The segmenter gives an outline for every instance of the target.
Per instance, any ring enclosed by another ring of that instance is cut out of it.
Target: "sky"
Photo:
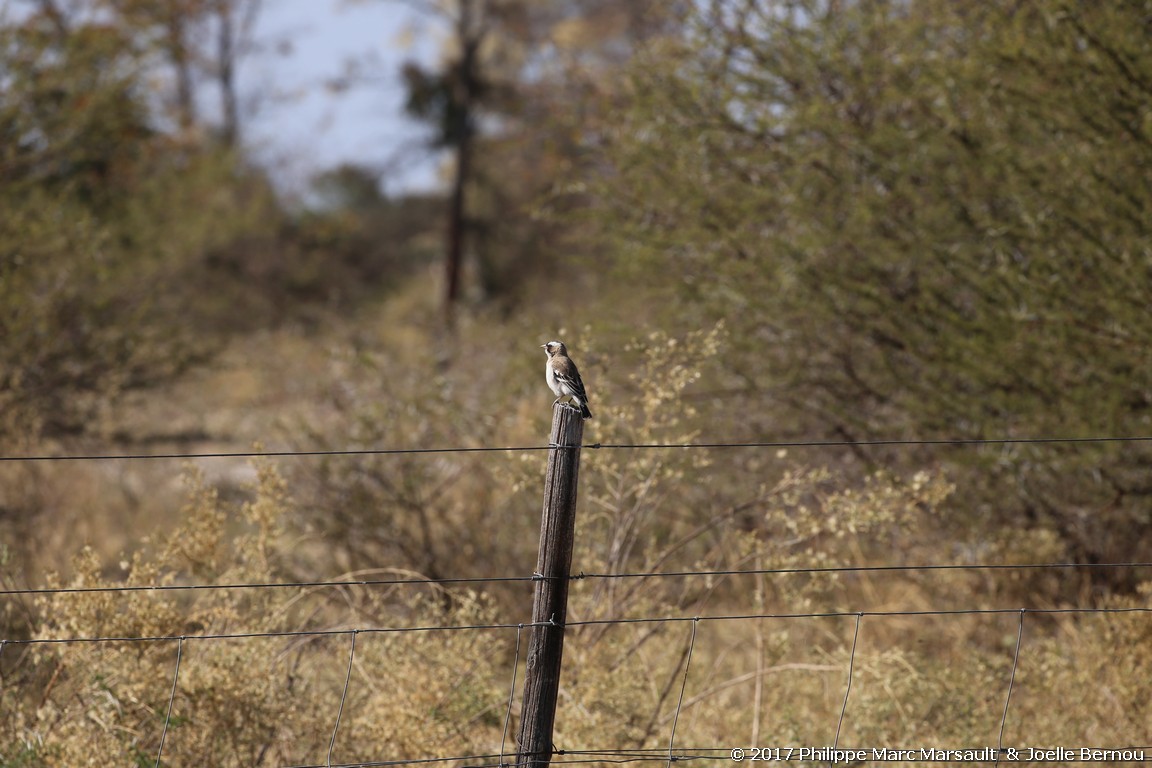
[[[436,19],[422,16],[403,0],[264,0],[254,36],[258,48],[244,60],[237,74],[246,117],[244,144],[288,193],[304,193],[310,176],[344,162],[363,164],[382,171],[382,187],[387,194],[437,189],[439,160],[422,148],[426,130],[403,114],[404,90],[399,71],[406,59],[434,63],[438,51]]]

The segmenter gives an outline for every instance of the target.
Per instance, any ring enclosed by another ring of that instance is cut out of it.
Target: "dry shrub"
[[[43,599],[37,638],[165,637],[159,642],[64,643],[6,647],[1,765],[151,764],[159,747],[181,637],[180,673],[164,748],[164,765],[324,764],[342,700],[344,712],[332,755],[335,762],[514,752],[517,706],[505,732],[512,663],[523,665],[528,629],[516,646],[515,618],[481,594],[292,589],[57,594]],[[821,582],[815,574],[759,574],[674,579],[651,576],[575,581],[555,740],[559,749],[666,748],[675,725],[675,745],[739,744],[828,745],[837,730],[850,662],[854,680],[840,733],[840,745],[963,748],[995,744],[1013,660],[1018,613],[983,616],[863,616],[857,637],[853,610],[899,610],[938,599],[928,585],[871,574]],[[1028,613],[1005,743],[1119,745],[1148,739],[1148,593],[1113,605],[1135,613],[1056,617]],[[934,513],[952,488],[938,478],[921,474],[906,480],[877,475],[856,487],[830,471],[793,468],[761,495],[751,518],[728,517],[714,527],[695,569],[720,563],[765,569],[865,561],[934,525]],[[258,487],[248,502],[227,505],[204,482],[193,479],[182,527],[123,564],[123,576],[112,578],[89,550],[78,557],[70,587],[276,581],[295,544],[282,529],[290,501],[280,476],[262,466]],[[664,543],[641,539],[630,562],[675,566]],[[330,631],[340,634],[209,639],[210,634]],[[630,620],[699,616],[700,622]],[[837,612],[841,615],[809,618],[786,614]],[[765,617],[717,620],[706,617],[739,614]],[[669,492],[664,510],[683,503]]]
[[[559,725],[571,749],[617,746],[648,747],[666,744],[674,721],[683,744],[745,743],[751,735],[772,736],[772,743],[824,744],[839,711],[853,631],[848,618],[778,618],[706,620],[696,624],[694,641],[691,621],[596,624],[575,627],[567,647],[565,712],[574,713]],[[845,480],[828,471],[794,468],[741,508],[754,522],[721,513],[706,530],[673,527],[669,539],[677,553],[699,551],[699,559],[680,566],[660,540],[641,539],[634,561],[662,571],[692,570],[775,569],[848,565],[864,551],[886,546],[909,530],[931,523],[933,512],[952,490],[946,481],[920,474],[905,482],[878,474],[858,488],[844,488]],[[806,614],[861,609],[844,595],[885,604],[884,585],[875,583],[863,591],[828,574],[772,574],[738,575],[722,572],[704,578],[658,577],[593,578],[574,589],[570,616],[578,621],[700,616]],[[868,661],[873,670],[901,662],[899,650]],[[666,501],[672,520],[680,500],[670,493]],[[692,661],[687,681],[683,676],[690,649]],[[884,706],[875,706],[883,722],[889,722]],[[882,630],[880,640],[902,633]]]
[[[558,749],[667,748],[675,726],[675,745],[828,745],[840,726],[840,746],[977,747],[996,743],[1014,657],[1019,613],[862,616],[855,613],[1049,605],[1035,577],[1010,571],[804,572],[813,567],[1023,562],[1052,559],[1051,538],[1028,530],[975,543],[944,537],[951,497],[963,494],[938,470],[898,474],[807,466],[782,453],[666,449],[584,451],[574,570],[589,576],[573,582],[555,742]],[[40,602],[35,638],[166,637],[167,641],[8,645],[2,658],[0,766],[153,763],[167,711],[180,636],[186,638],[164,753],[164,765],[324,764],[343,700],[333,761],[413,759],[514,752],[518,703],[504,729],[514,661],[522,672],[529,631],[513,628],[531,615],[524,584],[493,594],[377,588],[179,591],[59,594]],[[298,480],[310,509],[302,513],[278,473],[264,466],[247,501],[225,502],[215,489],[194,477],[180,527],[116,567],[88,551],[78,556],[69,586],[217,584],[322,578],[330,545],[361,545],[372,532],[380,537],[362,553],[378,572],[429,573],[413,553],[429,555],[442,576],[528,574],[543,457],[534,454],[476,465],[452,455],[409,462],[390,457],[322,466],[311,481]],[[1121,745],[1149,740],[1150,630],[1146,612],[1103,615],[1026,613],[1024,632],[1005,743]],[[656,333],[628,348],[639,364],[628,376],[601,369],[598,340],[585,332],[581,362],[599,394],[589,435],[603,443],[675,444],[700,439],[692,389],[705,379],[724,334],[716,329],[676,338]],[[371,379],[389,367],[376,359],[343,379],[345,404],[335,409],[350,445],[460,445],[469,441],[452,414],[477,394],[450,368],[431,381],[400,373],[386,380],[397,400],[383,401]],[[543,417],[520,414],[510,402],[524,393],[505,391],[513,435],[529,435]],[[484,370],[481,392],[493,399],[506,368]],[[315,632],[295,637],[204,638],[205,634]],[[348,515],[345,530],[320,530],[324,514]],[[1147,611],[1148,593],[1109,605]],[[850,664],[853,687],[840,724]],[[710,575],[658,576],[682,570]]]
[[[510,515],[508,490],[495,478],[493,468],[506,459],[500,454],[441,453],[326,458],[302,467],[292,478],[301,501],[299,512],[302,527],[324,545],[297,558],[297,567],[305,570],[357,570],[382,566],[409,569],[431,578],[488,575],[534,559],[520,534],[522,506]],[[518,439],[493,426],[516,412],[510,404],[520,392],[504,385],[507,380],[527,381],[527,377],[508,374],[515,357],[492,353],[492,364],[473,368],[444,360],[446,349],[421,338],[411,342],[394,340],[385,350],[369,351],[355,345],[335,351],[329,360],[334,380],[307,421],[292,428],[302,445],[343,449],[391,447],[478,447]],[[495,339],[487,346],[503,345],[507,340]],[[487,535],[475,535],[482,526]]]
[[[852,610],[864,596],[880,605],[894,597],[884,584],[847,584],[834,574],[735,575],[724,571],[850,565],[891,556],[936,527],[938,511],[954,489],[941,475],[921,471],[906,479],[879,472],[857,481],[829,469],[789,464],[784,453],[758,467],[732,460],[732,454],[671,448],[585,452],[574,570],[598,576],[574,584],[569,616],[574,621],[743,614],[781,614]],[[567,646],[557,742],[568,749],[666,746],[674,721],[679,744],[721,744],[771,736],[773,743],[823,744],[836,724],[853,628],[843,619],[753,619],[720,621],[595,624],[573,627]],[[597,440],[608,443],[677,444],[698,440],[699,426],[691,391],[708,373],[725,341],[722,326],[676,338],[657,332],[628,346],[641,365],[623,380],[600,379],[605,404],[597,410]],[[713,571],[715,575],[695,578],[638,576],[666,571]],[[691,670],[683,676],[691,650]]]
[[[1031,745],[1065,743],[1070,732],[1083,736],[1076,745],[1110,747],[1152,744],[1152,583],[1144,583],[1135,596],[1110,598],[1103,604],[1117,612],[1069,617],[1048,628],[1042,617],[1026,616],[1016,691],[1013,695],[1008,734]]]
[[[506,711],[512,660],[508,641],[514,630],[467,628],[362,635],[356,651],[355,695],[351,695],[347,731],[351,745],[340,752],[341,760],[377,760],[384,753],[388,759],[418,759],[432,756],[482,754],[498,750]],[[448,608],[443,601],[428,599],[410,602],[410,615],[399,623],[401,627],[473,627],[497,623],[493,608],[482,596],[467,593],[456,596]],[[514,736],[505,741],[509,751],[513,751]]]
[[[203,635],[272,632],[293,628],[296,617],[284,609],[286,596],[273,590],[128,591],[56,593],[40,599],[37,638],[73,641],[32,647],[22,674],[47,685],[4,702],[15,709],[5,741],[36,745],[37,754],[50,765],[106,765],[110,761],[154,761],[167,713],[178,651],[180,658],[179,684],[173,702],[164,755],[165,765],[220,764],[255,764],[261,754],[279,749],[294,731],[304,728],[318,712],[296,706],[284,682],[291,657],[272,640],[208,640]],[[284,485],[272,467],[262,465],[253,499],[235,507],[224,504],[196,473],[189,473],[189,495],[180,526],[111,569],[87,548],[75,559],[72,578],[65,585],[53,578],[48,585],[73,589],[265,582],[276,580],[275,550],[286,505]],[[75,638],[173,638],[159,641],[74,642]],[[105,575],[112,569],[122,572],[116,578]]]
[[[491,611],[477,594],[396,604],[374,597],[337,604],[320,592],[289,588],[56,593],[40,599],[36,639],[68,642],[7,646],[0,733],[0,765],[34,764],[68,766],[154,763],[164,729],[179,654],[179,674],[163,749],[164,766],[324,763],[345,685],[348,633],[330,636],[321,632],[375,615],[390,629],[432,625],[467,625],[491,621]],[[374,633],[361,635],[337,747],[338,754],[434,753],[449,740],[462,745],[485,740],[485,748],[497,742],[506,688],[493,688],[504,640],[480,632]],[[193,472],[181,526],[121,564],[117,576],[87,548],[76,559],[70,581],[51,587],[84,588],[272,583],[282,580],[282,563],[293,547],[282,526],[291,505],[282,479],[271,466],[260,465],[258,484],[248,502],[227,504]],[[84,638],[164,638],[83,642]]]

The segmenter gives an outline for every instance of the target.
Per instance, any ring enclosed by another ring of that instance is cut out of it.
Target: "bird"
[[[550,341],[542,346],[548,357],[546,368],[546,380],[550,388],[557,396],[554,405],[565,397],[569,397],[572,404],[579,408],[582,418],[586,420],[591,418],[592,414],[588,407],[588,398],[576,364],[570,358],[565,344],[559,341]]]

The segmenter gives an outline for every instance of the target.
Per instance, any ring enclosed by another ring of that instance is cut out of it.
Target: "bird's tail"
[[[587,420],[591,418],[592,414],[586,403],[580,402],[580,409],[583,420]]]

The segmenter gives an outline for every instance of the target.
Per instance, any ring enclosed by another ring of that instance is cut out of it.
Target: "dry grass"
[[[515,583],[472,591],[404,587],[61,595],[7,607],[11,637],[186,636],[164,752],[164,766],[324,764],[341,697],[345,702],[333,759],[337,762],[496,753],[514,748],[504,731],[516,630],[359,633],[345,697],[351,634],[206,640],[204,634],[516,624],[530,616],[529,587]],[[5,492],[41,513],[27,528],[34,550],[21,553],[31,584],[97,585],[262,582],[390,573],[454,577],[528,574],[534,562],[543,455],[528,453],[204,463],[185,477],[168,462],[5,467]],[[539,333],[526,318],[503,324],[463,317],[461,330],[486,363],[468,368],[451,363],[452,339],[436,333],[420,283],[382,308],[315,333],[265,332],[169,390],[125,403],[105,432],[152,436],[148,449],[245,449],[258,440],[270,448],[536,444],[546,432],[549,397],[540,380]],[[963,494],[938,467],[903,475],[822,469],[789,455],[670,450],[585,451],[575,571],[602,573],[956,562],[959,552],[981,552],[971,563],[1051,559],[1051,538],[1028,532],[963,548],[942,534]],[[714,620],[689,622],[587,625],[569,631],[555,740],[560,749],[666,747],[676,722],[676,745],[828,745],[834,736],[843,700],[856,618]],[[840,746],[981,747],[996,743],[1016,639],[1016,614],[863,618]],[[177,642],[7,646],[1,658],[0,766],[153,764],[168,706]],[[895,573],[584,580],[571,588],[572,621],[650,617],[1003,607],[1043,603],[1042,583],[1015,573]],[[1006,743],[1109,746],[1149,742],[1150,627],[1146,614],[1028,617],[1006,733]],[[717,416],[687,396],[713,378],[725,341],[720,327],[678,337],[656,332],[625,345],[586,329],[567,331],[595,399],[590,442],[692,441]],[[1115,604],[1148,607],[1148,593]]]

